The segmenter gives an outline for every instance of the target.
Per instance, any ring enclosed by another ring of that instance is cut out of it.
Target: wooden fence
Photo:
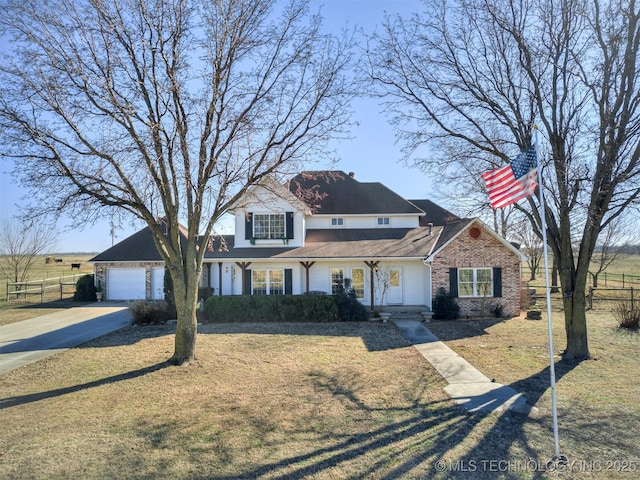
[[[599,288],[590,287],[587,297],[587,308],[591,309],[598,308],[605,309],[610,309],[620,302],[628,302],[632,310],[633,309],[638,300],[638,290],[633,287],[615,288]]]
[[[34,296],[39,296],[42,304],[46,300],[61,299],[74,294],[77,280],[82,276],[86,275],[86,273],[44,279],[40,280],[11,283],[6,283],[6,301],[15,300],[22,298],[27,299]]]

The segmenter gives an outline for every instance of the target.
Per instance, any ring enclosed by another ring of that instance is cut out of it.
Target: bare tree
[[[612,263],[623,261],[629,254],[626,246],[638,241],[637,222],[634,216],[626,215],[615,219],[606,226],[598,240],[594,253],[591,259],[591,263],[589,271],[592,281],[592,287],[598,288],[598,283],[599,275],[604,272]]]
[[[526,218],[522,218],[521,221],[516,224],[513,230],[515,240],[521,243],[521,250],[528,258],[527,262],[530,269],[530,281],[535,281],[538,270],[539,269],[543,259],[543,245],[541,240],[536,233],[531,227],[530,224]]]
[[[26,281],[32,267],[38,256],[49,252],[55,247],[57,239],[56,230],[50,228],[47,222],[39,222],[28,224],[15,218],[1,218],[0,224],[0,274],[15,283]]]
[[[178,318],[172,363],[188,362],[195,357],[197,289],[207,242],[219,217],[254,184],[297,167],[299,162],[325,155],[328,140],[344,134],[349,121],[349,104],[355,90],[346,72],[350,64],[351,39],[346,35],[339,38],[322,33],[320,16],[309,14],[308,1],[274,2],[270,0],[149,0],[62,0],[55,2],[5,1],[1,25],[14,44],[0,71],[0,122],[2,153],[21,162],[22,180],[41,196],[40,204],[85,218],[116,208],[142,220],[151,229],[156,246],[172,277]]]
[[[518,206],[528,217],[534,230],[541,236],[541,214],[546,216],[548,242],[558,266],[563,299],[567,344],[564,358],[580,360],[589,357],[585,306],[585,293],[590,262],[600,231],[637,201],[640,193],[640,120],[640,90],[637,77],[640,37],[638,8],[635,2],[585,0],[543,0],[494,2],[487,0],[427,0],[424,13],[405,19],[387,19],[382,31],[369,40],[370,73],[385,100],[387,110],[409,154],[427,146],[430,157],[417,159],[458,190],[465,181],[476,182],[479,173],[500,166],[533,143],[536,124],[540,130],[539,158],[543,166],[547,203],[543,212],[535,197]]]

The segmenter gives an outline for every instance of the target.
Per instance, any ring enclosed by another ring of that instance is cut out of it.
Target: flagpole
[[[551,461],[559,461],[560,455],[558,432],[557,406],[556,397],[556,383],[552,327],[552,320],[551,297],[549,277],[547,237],[546,214],[546,208],[544,198],[543,177],[538,155],[536,154],[536,161],[538,168],[539,200],[541,211],[541,222],[545,272],[546,295],[548,330],[549,358],[550,362],[550,378],[552,405],[552,413],[554,444],[554,457]],[[537,154],[538,153],[537,136],[537,126],[534,125],[534,145]]]

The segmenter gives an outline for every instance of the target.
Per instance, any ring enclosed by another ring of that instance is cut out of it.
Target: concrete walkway
[[[510,410],[528,414],[532,408],[526,401],[525,397],[509,387],[493,382],[433,335],[419,320],[394,320],[395,324],[422,355],[449,383],[443,390],[458,404],[472,412],[499,412]]]
[[[0,326],[0,374],[2,374],[101,336],[129,325],[131,320],[128,305],[123,303],[95,303],[21,321],[2,326]]]

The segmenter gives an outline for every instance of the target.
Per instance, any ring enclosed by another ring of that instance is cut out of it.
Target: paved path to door
[[[442,342],[418,320],[397,320],[393,321],[406,337],[423,356],[449,383],[444,389],[454,402],[473,412],[498,412],[510,410],[527,413],[533,408],[526,402],[525,397],[510,387],[493,382]]]
[[[0,327],[0,375],[7,372],[42,359],[66,349],[74,347],[93,339],[122,328],[130,324],[131,319],[128,305],[121,303],[113,303],[105,302],[67,309],[62,311],[9,324]]]

